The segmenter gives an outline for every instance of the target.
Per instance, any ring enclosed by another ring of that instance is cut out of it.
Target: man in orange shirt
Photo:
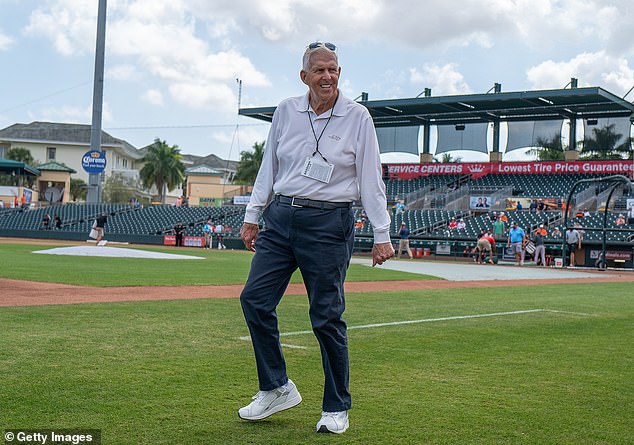
[[[535,234],[539,234],[545,237],[547,235],[547,231],[544,226],[544,224],[540,224],[540,226],[535,230]]]

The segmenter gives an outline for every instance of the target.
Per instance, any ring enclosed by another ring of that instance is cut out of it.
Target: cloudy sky
[[[370,100],[415,97],[429,86],[434,96],[486,92],[498,81],[504,91],[562,88],[575,76],[581,86],[599,86],[621,97],[634,87],[634,0],[341,0],[327,3],[304,0],[108,0],[103,127],[105,131],[140,148],[159,138],[179,147],[183,153],[202,155],[213,153],[223,158],[239,159],[239,152],[266,138],[268,124],[237,115],[239,96],[242,107],[273,106],[287,96],[303,94],[306,89],[299,79],[301,56],[307,43],[318,40],[336,43],[342,72],[339,88],[352,99],[368,91]],[[35,121],[90,123],[98,0],[0,0],[0,64],[1,68],[0,127]],[[456,152],[466,160],[486,160],[486,154]],[[236,79],[243,81],[241,97]],[[634,91],[626,99],[634,100]]]

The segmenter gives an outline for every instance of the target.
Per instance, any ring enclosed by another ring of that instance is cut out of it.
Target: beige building
[[[51,204],[60,203],[66,203],[71,200],[70,191],[70,183],[71,175],[77,173],[75,170],[63,164],[55,162],[51,162],[37,166],[40,171],[40,175],[37,179],[39,194],[39,200],[47,202]]]
[[[0,130],[0,157],[4,157],[4,153],[11,148],[21,147],[28,149],[33,157],[38,163],[43,164],[54,162],[66,165],[75,171],[73,177],[83,179],[87,184],[89,175],[82,167],[82,157],[90,148],[91,125],[42,122],[33,122],[29,124],[15,124],[4,129]],[[114,172],[121,173],[134,178],[138,178],[139,161],[143,156],[143,152],[125,141],[113,137],[107,133],[102,131],[101,142],[101,148],[106,154],[106,169],[104,173],[106,177],[111,176]]]
[[[244,195],[252,188],[251,186],[235,185],[227,181],[227,172],[213,168],[205,164],[200,164],[187,169],[185,173],[187,186],[186,195],[189,199],[190,205],[210,206],[214,206],[237,195]]]
[[[89,176],[82,166],[82,158],[90,149],[91,125],[42,122],[33,122],[29,124],[15,124],[0,130],[0,159],[9,149],[20,147],[28,149],[38,164],[51,166],[54,170],[45,170],[42,174],[47,176],[39,177],[34,192],[39,191],[39,201],[47,202],[46,189],[49,197],[61,197],[64,203],[69,199],[70,177],[79,178],[88,183]],[[178,197],[189,194],[191,206],[207,203],[211,200],[227,199],[240,192],[243,188],[231,184],[236,172],[237,162],[224,160],[212,154],[205,157],[184,154],[181,161],[191,173],[191,183],[186,191],[180,188],[169,191],[165,203],[175,203]],[[142,167],[141,161],[148,147],[138,149],[127,142],[102,131],[101,148],[106,154],[106,168],[102,176],[102,180],[114,174],[120,174],[139,182],[137,187],[141,188],[139,172]],[[157,195],[156,189],[148,192]],[[66,170],[62,173],[59,166]]]

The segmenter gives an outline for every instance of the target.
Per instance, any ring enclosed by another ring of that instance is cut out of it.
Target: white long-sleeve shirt
[[[317,116],[310,106],[307,94],[282,101],[275,111],[265,147],[263,159],[245,215],[245,222],[257,224],[260,213],[271,201],[276,194],[335,202],[350,202],[360,200],[373,227],[375,243],[389,242],[390,217],[388,213],[376,133],[371,116],[365,107],[345,97],[340,92],[329,120],[331,109]],[[335,167],[328,184],[301,175],[307,158],[315,152],[316,141],[325,126],[325,130],[319,141],[319,152]],[[311,118],[315,134],[311,128],[309,120]]]

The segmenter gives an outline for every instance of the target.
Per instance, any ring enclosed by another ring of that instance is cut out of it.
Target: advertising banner
[[[510,162],[490,163],[486,162],[480,163],[438,163],[416,164],[384,164],[384,171],[387,179],[413,179],[419,177],[433,175],[445,175],[449,174],[460,175],[470,174],[474,179],[491,174],[576,174],[580,173],[597,174],[621,174],[631,178],[634,174],[634,164],[627,160],[616,160],[612,161],[579,161],[567,162],[563,161],[547,162]]]
[[[190,247],[202,247],[204,244],[204,237],[194,236],[184,236],[183,239],[183,246]]]
[[[82,158],[82,167],[87,173],[92,174],[100,174],[105,170],[106,166],[106,157],[104,152],[97,150],[92,150],[85,153]]]
[[[470,208],[476,210],[481,209],[479,210],[489,209],[491,205],[492,201],[491,196],[476,196],[470,195]]]

